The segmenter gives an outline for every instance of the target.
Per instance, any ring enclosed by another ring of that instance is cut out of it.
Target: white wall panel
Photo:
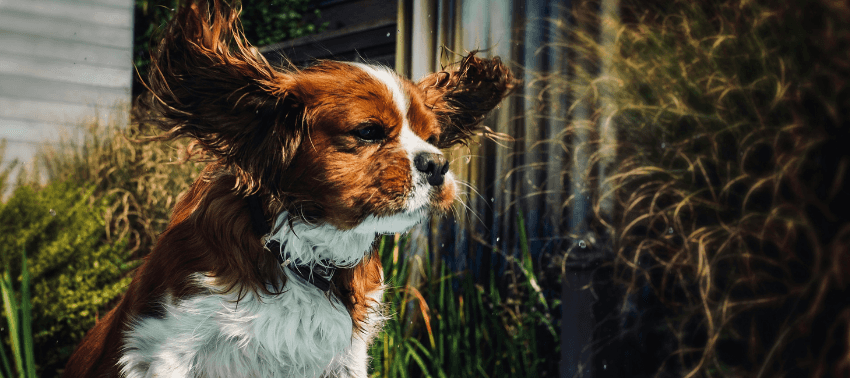
[[[75,142],[81,135],[81,125],[95,120],[106,123],[111,119],[126,123],[126,114],[115,113],[114,109],[129,105],[134,72],[132,62],[133,0],[0,0],[0,139],[7,139],[7,146],[3,162],[18,159],[25,163],[29,162],[43,143],[56,143],[60,140]]]

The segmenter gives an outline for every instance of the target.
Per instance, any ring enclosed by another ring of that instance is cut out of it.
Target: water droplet
[[[496,242],[499,242],[500,240],[500,239],[498,236],[496,239]]]
[[[391,33],[388,32],[386,36],[389,37],[391,36]]]
[[[661,143],[661,147],[662,149],[666,148],[666,143],[664,142]]]
[[[495,200],[492,196],[491,198],[491,202],[494,202]]]
[[[441,247],[445,247],[445,246],[444,242],[442,245],[441,243]]]
[[[667,231],[668,234],[672,234],[674,233],[674,229],[671,227],[669,227]]]
[[[50,216],[55,217],[57,214],[55,210],[54,209],[50,209],[49,212]]]
[[[584,240],[580,240],[578,244],[580,248],[585,249],[587,246],[586,242]]]

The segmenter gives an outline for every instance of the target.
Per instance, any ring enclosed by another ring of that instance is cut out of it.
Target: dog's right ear
[[[150,106],[157,113],[159,126],[165,132],[159,139],[168,139],[185,136],[195,139],[200,148],[234,171],[237,177],[237,189],[249,193],[280,182],[280,176],[292,159],[304,133],[301,118],[303,111],[292,74],[275,70],[245,39],[238,21],[240,7],[224,5],[221,0],[212,0],[181,4],[175,16],[166,29],[157,47],[152,51],[149,87],[151,91]]]
[[[476,50],[466,56],[460,63],[443,71],[431,74],[420,80],[417,84],[424,92],[426,103],[438,117],[443,132],[437,144],[438,148],[446,148],[456,144],[464,144],[477,133],[483,132],[492,136],[497,134],[480,125],[487,114],[518,87],[520,83],[514,76],[510,69],[497,57],[489,59],[476,57]]]

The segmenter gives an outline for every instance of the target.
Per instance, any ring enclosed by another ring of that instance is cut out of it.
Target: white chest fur
[[[119,363],[125,376],[129,378],[156,377],[180,378],[197,377],[214,378],[223,377],[334,377],[338,376],[365,377],[367,360],[366,350],[368,341],[372,335],[352,335],[352,320],[345,308],[336,298],[328,299],[324,293],[294,274],[289,274],[284,293],[276,296],[260,296],[248,295],[236,304],[234,295],[211,294],[198,296],[182,301],[175,301],[165,298],[165,318],[147,318],[136,321],[125,336],[124,351]],[[367,323],[378,323],[382,320],[377,309]],[[367,333],[377,332],[379,326],[375,324],[366,324]],[[381,292],[370,293],[370,297],[380,300]],[[210,280],[205,277],[198,277],[201,282]]]

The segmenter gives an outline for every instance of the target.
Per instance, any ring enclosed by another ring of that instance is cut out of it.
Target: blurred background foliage
[[[567,139],[589,130],[595,165],[602,165],[588,176],[593,188],[603,179],[613,193],[596,193],[592,223],[599,234],[609,238],[614,260],[595,272],[598,303],[617,302],[609,313],[596,313],[598,323],[594,341],[594,367],[605,376],[719,377],[724,376],[850,376],[850,297],[846,296],[850,269],[850,206],[843,198],[850,187],[848,140],[850,116],[850,49],[850,7],[844,2],[812,0],[788,2],[758,1],[672,1],[622,1],[621,19],[611,24],[617,33],[613,48],[607,48],[588,29],[574,28],[568,31],[573,73],[568,77],[546,77],[548,96],[568,89],[578,103],[594,104],[591,125],[609,121],[617,126],[616,143],[607,143],[597,129],[575,121],[565,132]],[[597,26],[612,20],[600,20],[597,2],[580,2],[574,9],[575,22]],[[612,196],[613,212],[603,212],[605,196]],[[608,63],[608,75],[599,77],[598,66]],[[613,153],[618,157],[606,165],[605,156]]]

